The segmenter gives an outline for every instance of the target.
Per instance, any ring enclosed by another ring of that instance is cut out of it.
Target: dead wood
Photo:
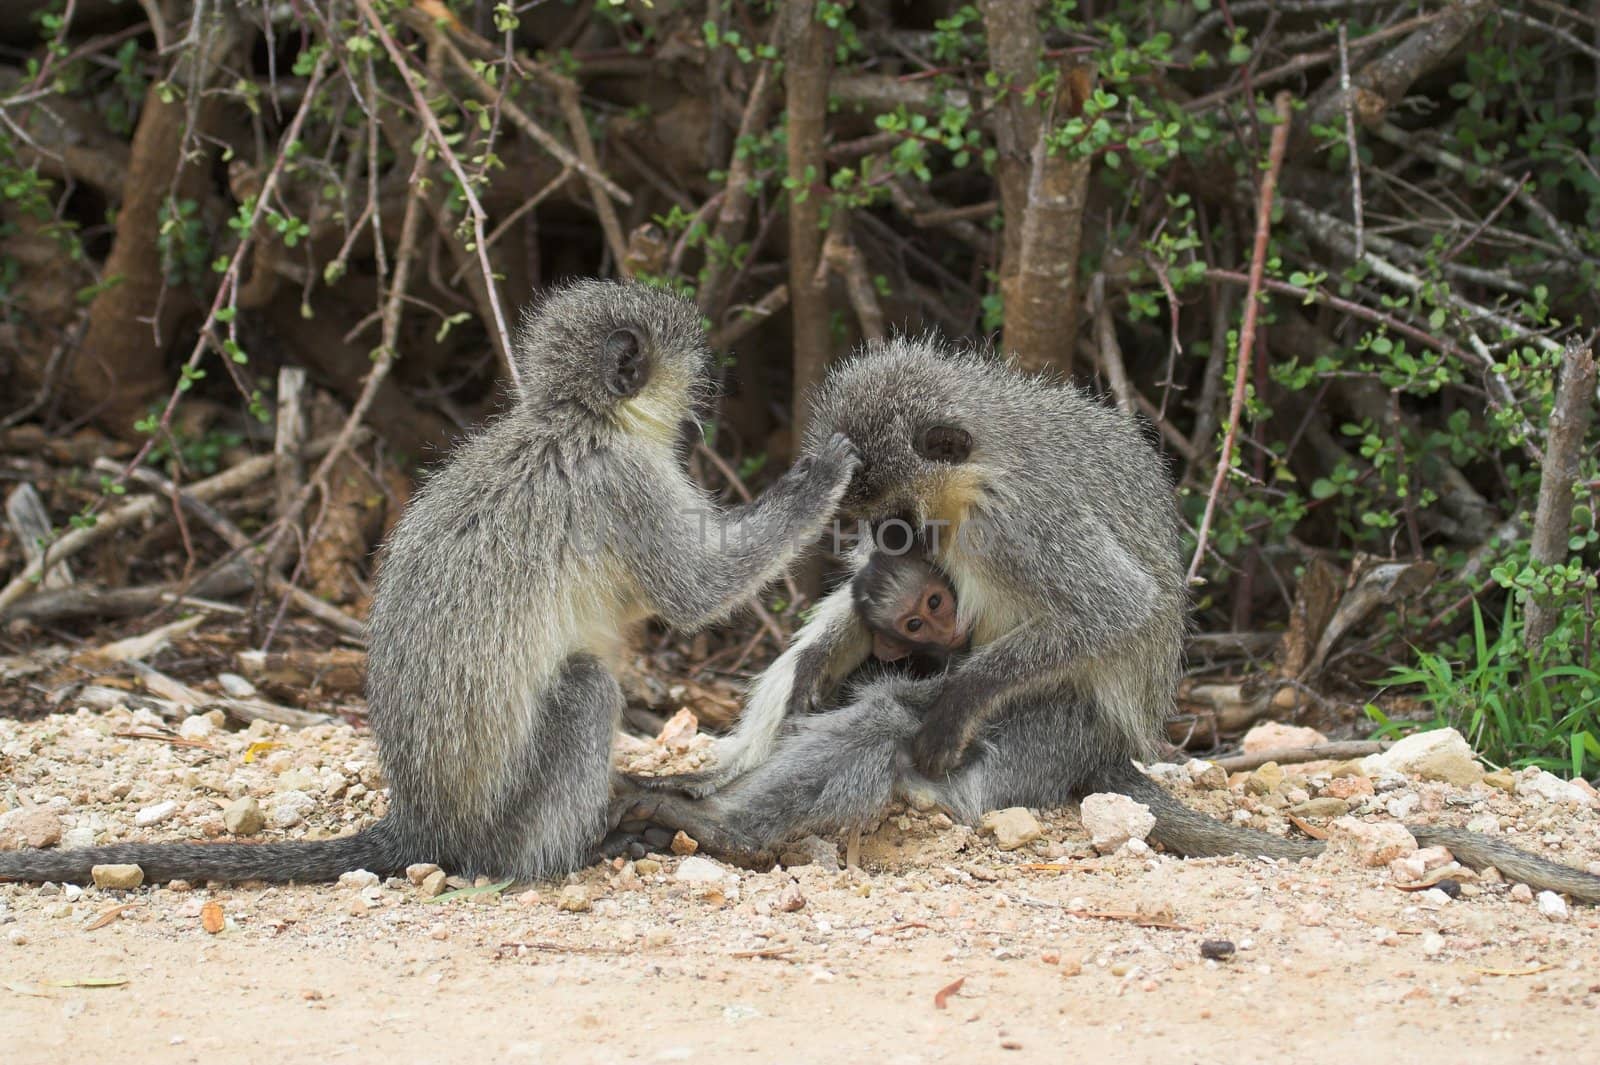
[[[248,591],[255,583],[250,567],[242,559],[235,557],[189,583],[174,581],[127,587],[77,587],[54,591],[42,591],[24,599],[7,610],[4,616],[9,620],[22,620],[34,623],[93,618],[106,619],[139,615],[169,606],[198,606],[214,610],[217,605],[206,601],[229,597]]]
[[[995,166],[1000,202],[1006,218],[999,269],[1002,286],[1018,272],[1022,245],[1022,220],[1026,217],[1033,151],[1039,139],[1041,121],[1038,109],[1025,98],[1024,90],[1036,80],[1042,47],[1038,23],[1039,0],[983,0],[980,6],[985,26],[991,69],[1002,91],[995,109],[993,124],[997,155]]]
[[[1050,146],[1049,133],[1055,120],[1080,115],[1093,87],[1093,67],[1084,63],[1065,64],[1047,122],[1040,124],[1032,149],[1023,212],[1019,217],[1008,209],[1005,228],[1020,228],[1014,273],[1002,274],[1001,287],[1005,303],[1005,348],[1015,353],[1022,369],[1070,373],[1079,313],[1078,270],[1090,164],[1089,157],[1075,158]]]
[[[829,80],[833,62],[833,34],[817,19],[816,0],[792,0],[782,8],[782,49],[786,63],[784,76],[788,127],[788,205],[789,257],[788,288],[794,331],[792,422],[798,443],[807,417],[807,394],[822,378],[832,355],[826,277],[818,278],[824,235],[821,229],[824,202],[828,195],[827,166],[823,151],[828,103]]]
[[[118,530],[141,522],[158,514],[169,502],[159,494],[138,497],[98,516],[93,524],[72,529],[48,546],[45,556],[41,560],[27,564],[0,592],[0,617],[6,616],[8,608],[36,588],[43,571]],[[271,473],[275,465],[274,455],[263,455],[248,460],[188,487],[184,492],[189,498],[200,501],[214,500],[241,490]],[[332,444],[332,440],[319,440],[308,446],[308,453],[321,454]],[[123,467],[112,462],[107,468],[120,473]]]
[[[1269,762],[1285,765],[1327,760],[1344,761],[1380,753],[1392,744],[1387,741],[1341,741],[1298,748],[1277,748],[1215,759],[1214,763],[1229,773],[1253,770]]]
[[[5,508],[7,520],[28,565],[40,562],[53,530],[50,519],[38,492],[31,483],[23,482],[15,487],[6,498]],[[73,571],[67,563],[63,562],[45,573],[39,585],[42,590],[57,590],[71,586],[74,581]]]
[[[1534,562],[1549,566],[1565,563],[1570,553],[1569,540],[1574,501],[1573,492],[1585,450],[1584,440],[1593,414],[1597,373],[1592,339],[1586,343],[1574,341],[1566,349],[1546,436],[1545,456],[1529,554]],[[1560,619],[1559,609],[1536,596],[1528,604],[1525,627],[1525,645],[1534,655],[1542,652],[1544,642]]]
[[[1309,121],[1310,125],[1327,125],[1349,108],[1363,125],[1376,126],[1383,121],[1389,108],[1399,101],[1413,83],[1434,69],[1449,56],[1496,6],[1486,0],[1458,0],[1445,14],[1421,27],[1392,49],[1362,66],[1350,79],[1352,99],[1347,101],[1337,82],[1333,80],[1312,104]]]
[[[135,424],[168,386],[164,357],[183,319],[199,309],[195,295],[185,282],[170,283],[161,268],[160,235],[163,207],[181,201],[203,202],[211,197],[211,164],[219,126],[226,120],[226,103],[206,91],[224,76],[231,57],[255,35],[252,26],[225,6],[200,26],[201,46],[184,51],[173,83],[182,87],[183,98],[165,102],[166,83],[153,83],[145,95],[142,114],[131,145],[125,193],[104,275],[118,282],[103,289],[90,304],[88,330],[67,375],[67,396],[73,410],[90,415],[111,433],[133,440]]]

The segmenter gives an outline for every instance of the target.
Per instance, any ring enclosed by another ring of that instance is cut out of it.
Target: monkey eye
[[[972,449],[972,436],[965,430],[954,426],[936,425],[925,430],[916,442],[915,451],[925,459],[942,464],[959,464],[967,461]]]
[[[620,328],[609,334],[603,342],[603,353],[614,368],[607,384],[608,389],[615,397],[626,398],[635,395],[643,388],[647,375],[647,371],[642,342],[637,332],[628,328]]]
[[[938,593],[933,593],[929,598],[927,603],[929,610],[937,610],[942,604],[942,596]]]
[[[920,631],[924,623],[920,618],[912,618],[907,621],[905,626],[908,631],[914,633]]]

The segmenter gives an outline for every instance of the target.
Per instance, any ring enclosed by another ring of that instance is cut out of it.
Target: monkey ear
[[[644,352],[644,346],[638,333],[631,328],[619,328],[610,333],[603,342],[604,355],[612,368],[606,387],[614,396],[624,399],[632,397],[642,390],[648,378],[648,367]]]
[[[961,464],[969,458],[972,448],[972,436],[965,430],[955,426],[935,425],[925,430],[916,444],[916,452],[927,460],[945,464]]]

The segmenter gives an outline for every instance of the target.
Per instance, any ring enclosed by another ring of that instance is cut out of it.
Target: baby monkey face
[[[958,618],[956,594],[948,577],[917,548],[899,555],[879,548],[855,577],[853,592],[857,610],[873,638],[873,656],[890,663],[918,653],[943,658],[962,649],[968,637]]]
[[[925,579],[910,586],[886,629],[874,628],[874,656],[883,661],[895,661],[913,653],[951,654],[959,650],[966,640],[957,618],[955,595],[947,580],[930,572]]]

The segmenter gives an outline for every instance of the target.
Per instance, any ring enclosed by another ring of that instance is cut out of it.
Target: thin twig
[[[1361,185],[1359,155],[1356,137],[1353,110],[1354,95],[1351,91],[1346,25],[1342,20],[1338,27],[1338,41],[1341,93],[1345,123],[1345,133],[1352,192],[1352,208],[1355,231],[1356,254],[1359,259],[1364,252],[1365,245],[1364,232],[1363,203]]]
[[[1250,367],[1260,301],[1260,293],[1271,226],[1271,213],[1278,177],[1287,145],[1291,113],[1291,95],[1284,91],[1274,100],[1277,122],[1272,131],[1268,156],[1268,167],[1262,181],[1258,202],[1255,242],[1252,254],[1228,426],[1213,481],[1197,536],[1196,548],[1187,576],[1188,583],[1195,584],[1204,558],[1216,504],[1231,465],[1232,455],[1244,404],[1247,376]]]
[[[486,214],[469,178],[441,128],[426,98],[415,80],[416,74],[368,0],[353,0],[371,26],[409,89],[416,111],[437,151],[446,162],[459,183],[461,192],[467,204],[474,231],[474,244],[495,326],[494,339],[513,387],[520,394],[523,383],[510,350],[510,333],[500,302],[493,268],[488,257],[485,227]]]

